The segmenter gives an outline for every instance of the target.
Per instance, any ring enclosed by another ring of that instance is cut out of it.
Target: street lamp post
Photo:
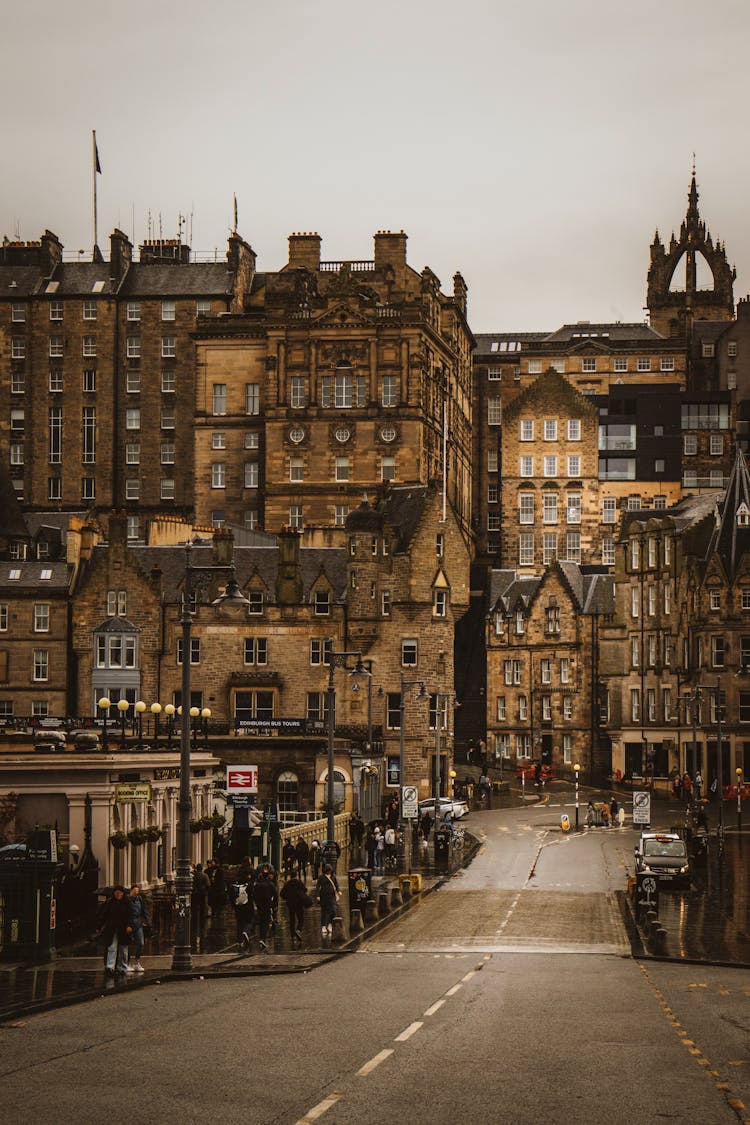
[[[742,768],[738,767],[735,770],[737,782],[737,826],[738,834],[741,830],[741,819],[742,813],[741,806],[741,802],[743,779],[743,772]]]
[[[441,724],[443,709],[445,705],[447,719],[447,707],[450,699],[454,697],[453,693],[442,693],[438,692],[435,696],[436,712],[436,726],[435,751],[433,767],[434,830],[434,852],[436,864],[438,857],[438,819],[441,782]],[[446,722],[446,734],[448,732]]]
[[[194,706],[189,709],[190,723],[192,730],[192,744],[194,750],[197,745],[198,723],[198,719],[201,713],[200,708]]]
[[[167,717],[167,735],[168,739],[167,744],[168,749],[172,750],[172,744],[174,724],[175,707],[172,703],[165,705],[164,712]]]
[[[405,748],[405,701],[407,692],[412,688],[419,686],[420,690],[417,698],[421,700],[430,699],[423,680],[405,680],[402,672],[400,678],[399,733],[399,824],[401,828],[401,834],[408,860],[409,872],[411,868],[411,838],[406,839],[406,835],[403,831],[403,787],[405,783],[404,778]],[[437,822],[437,804],[435,808],[436,824]],[[408,835],[411,837],[411,830]]]
[[[717,761],[717,779],[719,804],[718,825],[717,829],[719,857],[723,859],[724,835],[723,784],[722,738],[721,691],[721,678],[717,674],[716,681],[716,711],[717,745],[716,757]]]
[[[121,750],[125,751],[126,745],[125,739],[126,723],[126,717],[129,707],[129,702],[125,699],[120,699],[117,704],[117,708],[120,714],[121,738]]]
[[[579,832],[579,782],[580,764],[574,764],[575,782],[575,830]]]
[[[156,744],[158,745],[159,733],[159,716],[162,710],[161,704],[157,702],[151,704],[150,709],[153,716],[154,724],[154,739]]]
[[[111,700],[105,696],[98,700],[97,707],[103,711],[103,723],[102,748],[104,751],[108,750],[107,724],[109,712],[112,705]]]
[[[137,746],[138,750],[142,750],[143,746],[143,734],[142,725],[143,715],[146,710],[146,703],[139,699],[134,706],[135,713],[137,717]]]
[[[176,918],[172,970],[176,972],[188,972],[192,969],[191,946],[191,921],[190,898],[192,882],[190,863],[190,821],[192,810],[190,782],[190,724],[188,714],[191,691],[191,630],[192,624],[191,603],[192,593],[191,542],[185,544],[185,568],[182,607],[180,623],[182,630],[182,657],[181,700],[182,720],[180,730],[180,783],[179,787],[175,890],[176,894]],[[171,723],[174,707],[170,719],[170,745],[171,741]]]
[[[327,706],[327,751],[328,767],[326,804],[327,812],[327,837],[324,847],[324,859],[336,870],[334,787],[334,766],[335,704],[336,698],[334,678],[335,668],[342,667],[357,675],[371,675],[361,660],[361,651],[329,652],[329,676],[326,694]],[[357,660],[354,668],[350,670],[348,662],[351,658]]]
[[[204,748],[208,749],[209,720],[212,713],[210,708],[205,707],[201,710],[201,714],[203,729]]]

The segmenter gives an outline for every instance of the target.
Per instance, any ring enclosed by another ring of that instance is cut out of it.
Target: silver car
[[[438,812],[438,819],[443,820],[448,815],[455,820],[460,819],[469,812],[468,804],[463,800],[442,797],[439,799]],[[419,802],[419,812],[422,817],[427,810],[432,815],[434,814],[435,802],[434,798],[430,798]]]

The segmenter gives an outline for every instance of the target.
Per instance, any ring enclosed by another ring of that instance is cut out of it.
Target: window
[[[136,321],[140,321],[141,317],[140,306],[140,302],[134,302],[127,302],[126,314],[127,320],[131,322]]]
[[[303,509],[302,505],[294,504],[289,507],[289,526],[294,529],[300,530],[304,527]]]
[[[520,424],[520,441],[534,441],[534,423],[533,419],[521,419]]]
[[[214,462],[211,467],[212,476],[211,479],[211,488],[226,488],[226,462]]]
[[[496,473],[498,470],[498,450],[489,450],[487,454],[487,471],[490,473]]]
[[[64,342],[62,336],[54,335],[49,338],[49,356],[52,358],[63,358],[64,354]],[[89,339],[92,337],[84,337],[84,342]],[[84,355],[88,354],[84,349]]]
[[[244,663],[247,665],[267,665],[268,661],[268,643],[267,638],[253,637],[244,639]]]
[[[290,380],[290,406],[297,409],[306,407],[307,402],[307,381],[305,377],[299,376],[292,376]]]
[[[507,716],[506,707],[506,696],[497,696],[497,703],[496,716],[499,721],[505,721]]]
[[[640,611],[640,592],[638,586],[631,586],[631,616],[634,618],[638,618]]]
[[[140,430],[140,417],[141,413],[139,408],[131,408],[126,411],[126,430]]]
[[[51,393],[59,393],[63,391],[63,371],[59,368],[51,368],[49,374],[49,389]],[[23,390],[23,386],[19,389]]]
[[[313,611],[316,616],[326,616],[330,615],[331,607],[331,591],[327,588],[317,588],[313,594]]]
[[[196,303],[196,316],[209,316],[211,313],[211,301],[207,299],[199,299]]]
[[[161,307],[161,317],[162,321],[174,321],[176,313],[175,301],[171,300],[163,300]]]
[[[176,337],[172,336],[163,336],[161,340],[161,356],[164,358],[174,358],[176,354]]]
[[[711,640],[711,664],[713,668],[723,668],[725,665],[725,637],[722,635],[712,635]]]
[[[568,657],[560,657],[560,680],[561,684],[568,684],[570,679],[570,661]]]
[[[336,504],[334,507],[334,526],[340,527],[344,527],[349,513],[349,506],[346,504]]]
[[[543,494],[543,522],[546,524],[553,524],[557,522],[558,518],[558,497],[557,493],[549,493],[547,492]]]
[[[126,340],[126,352],[127,358],[140,358],[141,354],[141,339],[139,335],[129,335]]]
[[[244,466],[244,487],[254,489],[259,487],[259,464],[256,460],[252,462],[246,462]]]
[[[557,550],[558,538],[556,532],[547,532],[543,534],[542,557],[543,565],[549,566],[557,556]]]
[[[417,667],[417,662],[418,647],[416,639],[402,639],[401,650],[401,664],[405,667]]]
[[[577,455],[567,457],[567,474],[569,478],[578,478],[581,474],[581,457]]]
[[[26,306],[21,303],[13,303],[11,307],[11,319],[13,323],[24,323],[26,319]]]
[[[724,440],[722,434],[710,433],[710,454],[713,456],[719,456],[723,455],[724,449]]]
[[[719,611],[721,608],[721,592],[717,590],[711,590],[709,595],[710,609],[713,611]]]
[[[164,465],[171,465],[175,463],[175,443],[170,441],[160,443],[160,463]]]
[[[637,688],[632,688],[630,692],[631,700],[631,722],[640,722],[640,690]]]
[[[520,459],[520,463],[519,468],[521,477],[526,478],[533,477],[534,473],[534,460],[533,456],[522,456]]]
[[[222,450],[226,448],[226,436],[224,432],[213,432],[211,440],[211,448],[215,450]]]
[[[42,650],[41,649],[33,651],[33,680],[37,682],[46,682],[49,678],[49,655],[48,650]]]
[[[649,372],[651,369],[651,362],[650,358],[646,357],[638,357],[637,362],[637,370],[640,372]]]
[[[551,673],[552,663],[549,658],[543,658],[540,662],[540,672],[542,684],[551,684]]]
[[[571,531],[566,533],[566,556],[568,562],[581,563],[581,539],[580,532],[576,531]]]
[[[13,337],[11,341],[11,358],[16,360],[25,359],[25,340],[20,337]],[[52,346],[50,340],[50,348]],[[49,355],[52,355],[51,350]]]
[[[175,483],[174,478],[161,478],[160,483],[160,498],[163,500],[173,500],[175,497]]]
[[[550,606],[545,609],[545,633],[549,635],[556,635],[560,633],[560,611],[558,606]]]
[[[544,441],[557,441],[557,419],[544,419]]]
[[[675,362],[674,357],[661,357],[660,362],[660,372],[670,372],[675,370]]]
[[[244,449],[259,449],[259,434],[256,432],[246,432],[244,436]]]
[[[381,593],[381,615],[385,617],[390,616],[391,610],[391,591],[385,588]]]
[[[570,524],[580,524],[582,511],[582,495],[579,493],[567,493],[567,522]]]
[[[130,442],[126,444],[126,464],[134,464],[136,465],[140,463],[140,442]]]
[[[82,339],[82,355],[87,358],[92,357],[96,357],[97,353],[96,339],[96,335],[84,335]],[[63,354],[61,350],[59,354]]]
[[[572,697],[566,695],[563,699],[563,705],[562,709],[563,713],[563,720],[571,721],[573,717]]]
[[[201,637],[190,637],[190,664],[195,665],[200,664],[201,656]],[[176,658],[178,666],[183,663],[183,658],[184,650],[182,637],[178,637],[176,645]]]
[[[544,476],[553,478],[557,476],[557,456],[545,456],[543,460],[544,464]]]
[[[381,402],[384,407],[395,407],[398,403],[398,379],[396,375],[384,375],[381,380]]]
[[[97,305],[95,301],[91,300],[84,300],[82,304],[82,320],[96,321],[97,317]]]
[[[534,493],[519,493],[519,522],[522,524],[533,524],[535,512],[534,497]]]
[[[663,596],[664,614],[668,616],[671,612],[671,587],[669,583],[666,583],[663,588]]]
[[[176,379],[174,370],[170,369],[161,371],[161,389],[162,393],[169,394],[174,393],[176,389]]]
[[[501,413],[501,400],[498,396],[487,399],[488,416],[487,417],[488,425],[493,426],[499,426],[502,420]]]
[[[636,570],[640,569],[640,541],[635,537],[630,540],[630,566],[632,570]]]
[[[12,442],[10,445],[10,464],[13,466],[22,466],[24,463],[24,446],[22,442]]]
[[[487,370],[487,376],[489,381],[502,381],[502,367],[498,366],[489,366]]]
[[[61,499],[61,479],[58,477],[50,477],[48,480],[48,499],[53,500],[57,500]]]
[[[606,535],[602,537],[602,565],[607,566],[615,566],[615,544],[612,536]]]
[[[569,419],[567,423],[567,437],[569,441],[581,441],[581,421],[578,419]]]
[[[329,665],[331,654],[333,650],[333,640],[329,639],[322,640],[322,639],[313,638],[310,642],[310,661],[311,665]]]
[[[522,532],[519,536],[519,566],[528,567],[534,565],[534,536],[533,532]]]
[[[9,617],[8,610],[8,603],[0,603],[0,632],[4,632],[8,630],[8,621]]]
[[[62,437],[62,408],[58,407],[49,408],[48,415],[49,437],[49,463],[61,463]]]
[[[438,617],[446,617],[448,605],[448,591],[443,589],[434,589],[433,606],[433,616]]]
[[[584,373],[596,373],[596,357],[584,357],[582,361],[581,371]]]
[[[709,342],[702,342],[702,358],[714,358],[714,344]]]
[[[140,496],[140,483],[139,478],[127,478],[125,482],[125,494],[126,500],[137,500]]]
[[[226,513],[224,509],[215,509],[211,511],[211,526],[214,528],[221,528],[225,526],[226,522]]]
[[[617,516],[617,502],[616,497],[604,497],[602,501],[602,522],[606,524],[615,524]]]
[[[518,707],[518,717],[519,721],[526,721],[528,718],[528,702],[526,694],[520,694],[517,699]]]
[[[530,375],[534,374],[535,375],[541,374],[542,370],[542,360],[534,360],[530,359],[528,362],[528,374]]]
[[[222,384],[214,383],[212,389],[212,412],[214,416],[222,416],[226,414],[226,384]]]
[[[547,695],[542,695],[541,699],[542,707],[542,722],[551,722],[552,718],[552,703],[551,696]]]
[[[82,377],[82,387],[83,391],[88,393],[96,391],[96,369],[84,369]]]
[[[499,499],[499,489],[497,485],[488,485],[487,500],[489,504],[493,504],[498,503]]]
[[[161,429],[168,430],[175,429],[175,408],[173,404],[168,405],[162,405],[160,415],[160,423]]]
[[[85,463],[94,463],[96,459],[96,409],[93,407],[84,407],[82,410],[82,461]]]
[[[34,606],[34,619],[33,628],[34,632],[48,632],[50,625],[50,607],[49,603],[36,603]]]
[[[696,455],[698,451],[698,442],[697,435],[693,434],[684,434],[683,439],[683,451],[684,455],[689,456]]]
[[[127,370],[126,377],[126,389],[127,393],[140,393],[141,387],[141,381],[140,370],[137,369]]]
[[[245,386],[245,413],[248,415],[257,415],[260,411],[260,384],[256,383],[247,383]]]
[[[335,480],[339,482],[344,482],[350,480],[350,460],[348,456],[342,456],[335,459]]]
[[[381,481],[390,481],[395,480],[396,472],[396,468],[395,457],[391,456],[383,456],[381,459]]]

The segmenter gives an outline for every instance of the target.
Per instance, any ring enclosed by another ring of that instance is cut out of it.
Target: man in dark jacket
[[[126,973],[131,971],[128,961],[128,949],[131,935],[133,931],[131,905],[123,885],[118,885],[113,888],[112,896],[107,900],[102,908],[98,919],[106,946],[105,965],[106,974],[112,976],[115,972]]]
[[[267,937],[278,903],[278,892],[275,884],[272,880],[268,868],[264,866],[261,871],[253,886],[253,899],[257,912],[259,931],[259,944],[262,949],[267,949]]]
[[[332,936],[332,925],[337,913],[337,904],[340,892],[338,882],[330,864],[325,864],[316,886],[316,894],[320,903],[321,911],[321,930],[323,938]]]
[[[288,839],[284,844],[282,851],[282,863],[285,876],[289,877],[293,871],[296,860],[296,853],[294,844]]]
[[[207,917],[208,897],[210,886],[210,881],[203,868],[202,864],[197,863],[194,870],[191,897],[191,909],[192,923],[194,931],[202,929],[205,925]]]
[[[297,865],[297,871],[300,878],[303,882],[306,882],[306,875],[309,858],[309,846],[302,836],[299,836],[295,849],[295,853]]]
[[[295,874],[284,883],[280,895],[287,907],[292,944],[302,941],[302,932],[304,924],[304,914],[306,907],[311,906],[311,900],[307,893],[305,886],[300,877]]]

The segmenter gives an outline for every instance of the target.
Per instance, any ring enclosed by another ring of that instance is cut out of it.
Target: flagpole
[[[94,250],[92,256],[94,258],[98,244],[98,229],[97,206],[97,173],[98,157],[95,130],[92,130],[92,162],[93,184],[93,240]]]

